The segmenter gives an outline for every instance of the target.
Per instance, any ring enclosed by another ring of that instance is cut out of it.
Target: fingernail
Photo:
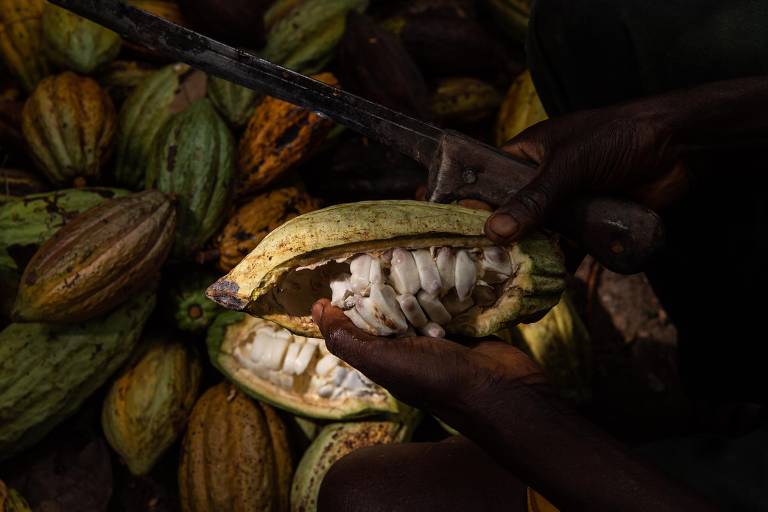
[[[518,233],[520,226],[518,222],[510,214],[500,213],[492,216],[489,221],[489,229],[497,236],[501,238],[508,239],[513,237]]]
[[[324,309],[324,305],[321,303],[315,303],[312,308],[312,315],[313,319],[317,325],[322,320]]]

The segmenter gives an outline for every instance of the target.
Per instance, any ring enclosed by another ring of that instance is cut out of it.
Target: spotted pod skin
[[[251,400],[227,383],[221,383],[207,391],[198,401],[193,410],[183,443],[179,471],[179,486],[182,512],[249,512],[257,510],[267,512],[284,512],[288,510],[289,496],[293,465],[286,428],[281,419],[271,407]]]
[[[133,293],[150,285],[156,278],[170,251],[175,227],[175,213],[173,203],[159,191],[146,191],[106,202],[84,213],[61,229],[37,251],[24,272],[12,316],[19,321],[35,322],[72,323],[90,319],[109,311],[130,297]]]
[[[48,323],[13,323],[0,332],[0,459],[16,454],[38,442],[58,424],[76,412],[87,398],[105,383],[113,373],[124,364],[137,344],[145,323],[154,309],[155,301],[154,293],[142,293],[108,315],[82,324],[66,325],[55,325]]]
[[[41,21],[44,8],[46,4],[45,0],[1,0],[0,5],[0,54],[10,72],[20,81],[27,92],[31,92],[43,78],[49,74],[49,66],[42,50],[42,38]]]
[[[111,156],[116,130],[116,112],[111,99],[95,80],[69,72],[43,79],[25,104],[22,121],[22,130],[35,163],[51,182],[59,186],[72,185],[81,186],[100,182],[102,167]]]

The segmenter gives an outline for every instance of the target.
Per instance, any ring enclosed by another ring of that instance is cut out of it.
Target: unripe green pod
[[[255,91],[238,85],[223,79],[216,77],[210,77],[208,84],[208,96],[222,116],[223,116],[232,127],[239,128],[245,126],[249,119],[255,107],[261,99],[261,95]]]

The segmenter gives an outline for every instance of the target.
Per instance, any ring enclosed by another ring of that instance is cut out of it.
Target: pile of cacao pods
[[[298,216],[338,204],[369,200],[415,200],[426,181],[425,171],[404,157],[312,113],[176,63],[44,0],[0,0],[0,512],[34,510],[313,511],[322,476],[334,461],[360,446],[445,437],[437,421],[403,404],[328,351],[323,340],[244,313],[228,312],[206,297],[206,289],[241,262],[265,237]],[[132,5],[252,51],[272,61],[413,116],[499,144],[546,117],[522,58],[528,11],[528,0],[425,0],[394,2],[382,0],[127,0]],[[588,336],[567,299],[533,327],[500,329],[495,335],[529,351],[570,399],[585,400],[589,393]],[[554,280],[544,309],[556,305],[563,288]],[[418,222],[409,236],[420,241]]]

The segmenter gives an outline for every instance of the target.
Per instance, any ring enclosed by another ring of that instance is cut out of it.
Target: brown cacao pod
[[[288,444],[286,427],[275,411],[268,405],[252,401],[229,384],[222,383],[207,391],[195,405],[184,440],[179,471],[179,482],[182,510],[186,512],[244,512],[248,511],[283,512],[288,510],[293,464]]]
[[[276,180],[289,170],[310,157],[323,141],[333,126],[332,122],[302,108],[272,97],[267,97],[258,105],[250,119],[245,133],[240,141],[239,154],[240,173],[236,188],[238,197],[243,197],[259,191]],[[338,84],[334,76],[328,72],[313,77],[336,87]]]
[[[256,247],[261,240],[273,230],[296,216],[318,209],[321,202],[295,187],[288,187],[270,191],[254,198],[240,208],[229,220],[218,239],[219,257],[219,268],[226,272],[232,269],[249,253]]]
[[[8,68],[14,76],[18,78],[27,91],[31,92],[36,86],[49,72],[48,65],[42,51],[42,41],[41,20],[44,7],[46,3],[44,0],[0,0],[0,52]]]
[[[173,242],[176,216],[173,204],[164,194],[156,191],[145,191],[105,202],[81,215],[61,229],[37,251],[24,272],[14,310],[14,317],[21,321],[32,322],[69,323],[87,320],[110,310],[130,297],[132,293],[144,288],[155,279],[171,248]]]
[[[33,158],[38,166],[51,182],[58,185],[82,185],[99,181],[102,167],[111,154],[116,128],[116,112],[111,99],[96,81],[69,72],[43,79],[24,107],[22,123],[23,132]]]
[[[126,368],[113,384],[104,402],[102,410],[102,427],[110,445],[124,459],[133,475],[142,475],[149,472],[163,453],[172,445],[185,428],[188,417],[196,400],[202,371],[201,365],[195,353],[181,342],[169,342],[163,339],[153,339],[139,358]]]

